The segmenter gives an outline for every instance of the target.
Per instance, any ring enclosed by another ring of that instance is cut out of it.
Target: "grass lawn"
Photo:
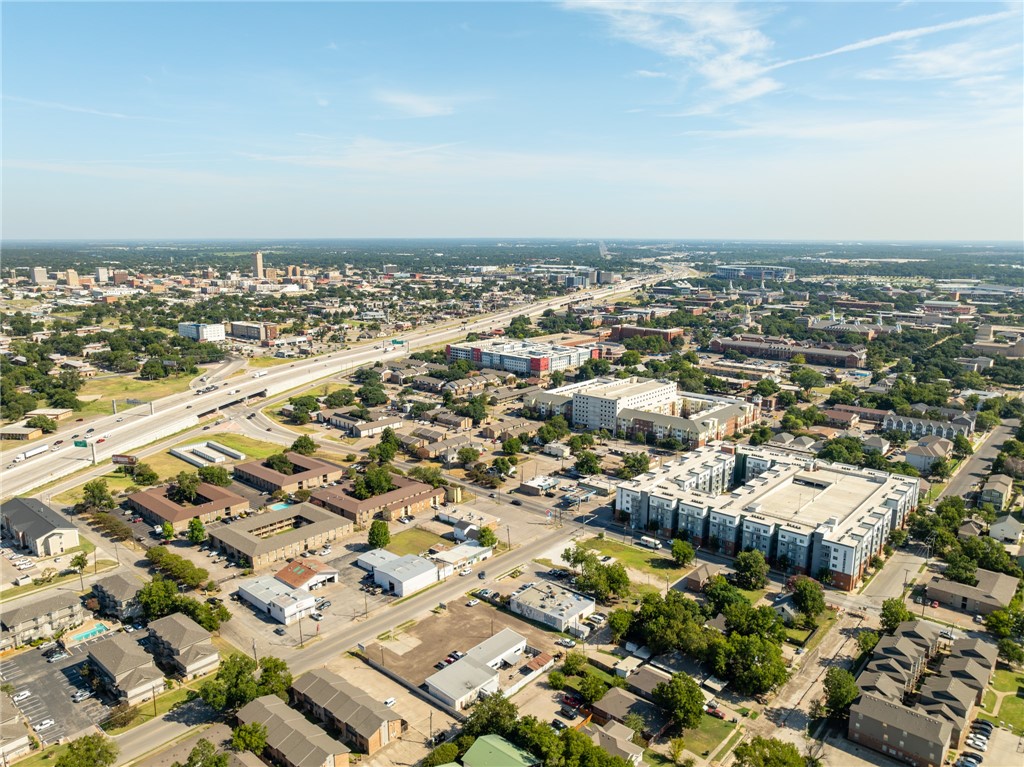
[[[252,368],[266,368],[275,367],[283,364],[290,363],[294,364],[294,361],[286,358],[278,358],[271,356],[262,356],[258,357],[253,357],[248,360],[247,367]]]
[[[194,378],[189,374],[150,381],[141,380],[128,375],[105,376],[87,379],[79,392],[79,396],[98,397],[98,399],[86,403],[81,413],[104,415],[112,413],[110,400],[129,398],[150,401],[187,390],[189,382]],[[124,403],[119,403],[119,409],[124,409]]]
[[[1019,732],[1024,729],[1024,698],[1020,697],[1020,692],[1017,696],[1008,696],[1004,697],[999,709],[997,718],[1001,721],[1005,722],[1013,728],[1014,732]]]
[[[631,546],[606,539],[592,538],[582,544],[583,548],[596,552],[601,556],[611,556],[627,568],[647,573],[663,581],[666,576],[672,577],[673,583],[691,570],[692,566],[680,567],[669,557],[653,550]]]
[[[985,711],[991,714],[994,714],[994,707],[996,703],[997,697],[995,692],[991,690],[986,690],[984,694],[982,706]]]
[[[55,577],[50,583],[37,585],[31,584],[23,586],[15,586],[5,589],[0,594],[0,602],[23,596],[27,594],[52,588],[62,583],[71,581],[80,583],[78,572]],[[117,565],[116,561],[103,559],[98,561],[98,571],[104,571]],[[84,574],[93,574],[93,565],[90,560],[89,566]]]
[[[803,645],[807,640],[811,634],[811,630],[796,628],[786,628],[785,630],[788,641],[794,644]]]
[[[993,675],[992,686],[996,691],[1005,692],[1019,692],[1020,688],[1024,688],[1024,673],[998,668]]]
[[[643,755],[643,761],[653,767],[676,767],[675,763],[667,756],[650,749],[645,749]]]
[[[819,619],[818,629],[810,639],[804,644],[804,648],[808,653],[817,646],[832,629],[838,618],[838,614],[831,610],[826,609],[825,613]]]
[[[65,744],[60,745],[54,745],[17,761],[18,767],[44,767],[47,765],[52,765],[69,747]]]
[[[755,605],[764,597],[767,592],[767,589],[750,590],[739,589],[740,593],[746,598],[751,605]]]
[[[182,702],[186,699],[191,689],[191,685],[166,692],[156,697],[156,718],[168,712],[174,704]],[[137,705],[137,713],[132,722],[122,728],[112,728],[105,731],[109,736],[116,736],[154,718],[154,706],[152,701],[147,701]]]
[[[386,549],[399,556],[411,554],[417,555],[427,550],[432,546],[443,541],[441,537],[433,533],[417,528],[412,528],[394,535]]]
[[[696,754],[700,755],[707,751],[712,751],[735,729],[736,725],[724,720],[705,715],[699,727],[693,730],[685,730],[683,735],[686,748]]]

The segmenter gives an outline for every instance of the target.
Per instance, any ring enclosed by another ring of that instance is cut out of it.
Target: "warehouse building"
[[[548,582],[543,582],[516,593],[510,598],[509,607],[513,613],[534,621],[550,626],[557,631],[573,633],[578,636],[584,635],[587,631],[582,627],[584,619],[595,611],[596,604],[593,599]]]

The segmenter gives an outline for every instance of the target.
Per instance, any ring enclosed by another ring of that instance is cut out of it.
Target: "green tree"
[[[856,699],[860,692],[852,673],[845,669],[838,667],[830,667],[826,673],[824,681],[825,705],[829,716],[834,717],[844,716],[852,702]]]
[[[608,622],[609,628],[613,642],[617,644],[623,640],[628,634],[632,626],[634,618],[634,613],[629,610],[623,609],[618,609],[611,612],[608,617]]]
[[[88,565],[88,557],[84,552],[80,552],[73,556],[69,563],[70,568],[76,571],[80,576],[80,585],[82,590],[84,591],[84,582],[83,573]]]
[[[480,456],[480,451],[474,448],[468,447],[462,447],[457,452],[457,459],[463,466],[467,466],[479,460]]]
[[[629,453],[622,457],[623,463],[618,473],[619,478],[627,480],[635,477],[648,471],[650,467],[650,456],[646,453],[641,453]]]
[[[284,475],[291,475],[294,471],[294,466],[284,453],[276,453],[267,457],[264,462],[267,467]]]
[[[588,476],[600,473],[601,469],[600,461],[597,455],[590,451],[582,451],[578,456],[574,466],[577,472],[582,475]]]
[[[749,741],[740,744],[734,751],[734,767],[808,767],[804,758],[795,745],[772,738],[767,738],[756,736]]]
[[[207,533],[201,520],[197,517],[193,517],[189,522],[186,538],[193,544],[201,544],[207,537]]]
[[[193,503],[197,495],[200,479],[198,473],[181,471],[175,479],[175,499],[180,503],[184,502]]]
[[[58,427],[57,423],[54,419],[41,415],[37,415],[28,419],[25,423],[26,427],[40,429],[45,433],[52,433],[56,431]]]
[[[138,715],[139,711],[137,706],[132,705],[125,701],[118,704],[112,709],[106,721],[109,727],[118,728],[126,727],[134,721]]]
[[[592,704],[600,700],[608,690],[608,686],[599,678],[595,675],[587,673],[580,680],[577,686],[580,697],[588,704]]]
[[[342,388],[327,395],[324,401],[325,405],[330,408],[335,408],[346,407],[352,404],[355,400],[355,393],[349,388]]]
[[[973,454],[973,447],[969,439],[968,439],[962,434],[958,434],[954,437],[953,444],[953,452],[954,456],[960,459],[964,458]]]
[[[174,583],[158,574],[148,583],[139,590],[137,598],[147,619],[151,621],[170,614],[174,609],[178,594],[178,590]]]
[[[522,451],[522,444],[518,437],[511,437],[502,442],[502,451],[507,455],[514,455]]]
[[[863,653],[871,652],[877,644],[880,638],[877,632],[871,631],[862,631],[857,637],[858,649]]]
[[[793,601],[797,608],[806,616],[811,619],[815,618],[825,610],[824,590],[819,582],[807,577],[803,577],[796,580],[793,589]]]
[[[112,739],[101,733],[97,733],[81,737],[69,743],[65,751],[55,760],[54,767],[109,767],[116,761],[119,751],[117,743]]]
[[[236,727],[232,730],[231,747],[235,752],[249,752],[259,755],[265,750],[267,743],[267,727],[259,722],[250,722]]]
[[[791,382],[798,386],[806,392],[813,388],[822,387],[825,383],[825,379],[822,374],[810,368],[799,367],[790,373],[790,378]]]
[[[693,729],[700,725],[703,713],[704,696],[696,682],[687,674],[675,673],[668,682],[659,683],[653,690],[654,702],[670,713],[678,726],[685,729]]]
[[[769,567],[762,552],[758,550],[740,552],[735,561],[736,583],[741,589],[754,590],[763,588],[768,583]]]
[[[496,456],[492,462],[492,468],[496,470],[501,476],[507,476],[511,470],[511,464],[507,458],[503,456]]]
[[[506,737],[514,730],[518,717],[518,710],[515,704],[509,700],[499,691],[480,699],[463,725],[462,732],[463,736],[476,737],[488,734],[494,734]]]
[[[132,469],[132,477],[134,482],[139,485],[145,485],[150,486],[159,483],[159,475],[147,463],[139,463]]]
[[[191,750],[185,763],[175,762],[170,767],[227,767],[229,756],[225,753],[218,753],[214,744],[205,738],[201,738]]]
[[[763,636],[734,633],[727,638],[722,656],[716,660],[716,672],[731,680],[738,691],[749,695],[763,694],[784,683],[787,677],[787,672],[779,644]]]
[[[695,558],[695,552],[693,546],[689,543],[680,539],[674,539],[672,542],[671,552],[672,558],[678,566],[686,566]]]
[[[489,527],[485,526],[485,527],[480,528],[477,539],[478,543],[482,546],[494,548],[498,542],[496,533]]]
[[[946,579],[971,586],[977,585],[978,581],[976,575],[977,569],[977,565],[974,560],[963,554],[958,552],[953,552],[948,554],[946,558],[947,566],[944,575]]]
[[[1009,638],[1003,638],[998,640],[997,645],[999,657],[1012,666],[1024,663],[1024,650],[1019,643]]]
[[[438,746],[434,749],[425,757],[421,763],[422,767],[438,767],[445,764],[454,763],[459,756],[459,747],[453,742],[447,742]]]
[[[285,696],[293,678],[285,662],[273,656],[264,656],[258,663],[247,655],[235,653],[223,660],[214,678],[206,681],[199,687],[199,697],[210,706],[219,712],[234,712],[252,700],[263,695]]]
[[[309,456],[316,452],[317,446],[313,439],[307,435],[301,435],[291,445],[290,450],[304,456]]]
[[[387,522],[380,520],[374,520],[371,524],[368,535],[368,543],[372,549],[383,549],[390,543],[391,537]]]
[[[779,392],[780,388],[779,384],[771,378],[765,378],[757,382],[754,387],[755,393],[763,397],[769,397]]]
[[[429,485],[434,488],[438,488],[450,484],[438,467],[424,466],[415,466],[407,472],[407,476],[411,478]]]
[[[175,531],[172,523],[165,521],[161,527],[161,535],[162,539],[168,541],[172,540],[175,536]]]
[[[228,487],[232,482],[231,476],[225,467],[212,465],[209,465],[198,468],[198,477],[203,482],[220,487]]]
[[[881,612],[881,626],[887,633],[892,634],[900,624],[905,621],[910,620],[912,616],[901,598],[897,597],[893,597],[883,601]]]
[[[113,497],[109,490],[106,480],[99,478],[86,483],[83,488],[83,495],[82,504],[83,508],[92,510],[101,509],[112,509],[116,505]]]
[[[564,657],[562,671],[569,676],[577,676],[583,673],[589,664],[586,655],[581,652],[573,650],[567,653]]]
[[[566,679],[564,673],[556,670],[552,670],[549,675],[548,682],[551,689],[558,690],[564,690],[566,683]]]

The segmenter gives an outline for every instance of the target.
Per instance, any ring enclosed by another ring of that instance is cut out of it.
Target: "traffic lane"
[[[951,496],[965,496],[973,490],[990,472],[992,463],[997,456],[1004,442],[1013,436],[1019,427],[1019,422],[1015,420],[1008,420],[999,426],[995,427],[975,453],[968,458],[966,462],[950,481],[940,497]]]

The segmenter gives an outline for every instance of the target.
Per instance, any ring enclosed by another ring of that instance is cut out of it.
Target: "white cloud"
[[[449,115],[454,113],[454,107],[445,99],[402,91],[380,90],[374,94],[376,100],[393,108],[409,117],[433,117]]]
[[[326,107],[330,105],[330,101],[328,99],[321,97],[317,97],[316,100],[317,105],[321,107]]]
[[[640,69],[633,72],[635,76],[643,78],[664,78],[668,76],[667,72],[657,71],[653,71],[644,69]]]
[[[1013,67],[1019,67],[1021,59],[1021,45],[993,48],[983,42],[964,41],[932,49],[898,54],[893,57],[891,66],[883,69],[874,69],[864,73],[864,77],[871,79],[897,79],[901,80],[946,79],[968,83],[986,80]]]

